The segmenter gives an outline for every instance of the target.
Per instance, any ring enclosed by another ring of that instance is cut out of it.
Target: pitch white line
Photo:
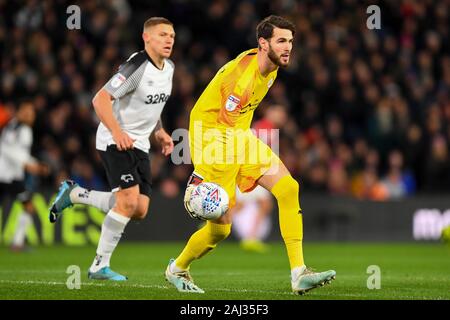
[[[5,274],[13,273],[17,273],[36,274],[52,274],[64,272],[66,270],[56,269],[38,270],[28,270],[24,269],[26,270],[0,270],[0,273],[7,273]]]
[[[167,289],[173,290],[174,288],[168,286],[156,285],[130,284],[123,285],[113,284],[109,283],[107,284],[88,282],[83,282],[79,284],[82,286],[109,287],[116,287],[125,288],[129,287],[147,289],[155,289],[153,288],[162,289]],[[206,288],[207,291],[216,291],[236,293],[251,293],[266,294],[268,293],[280,295],[293,295],[287,292],[269,291],[258,290],[238,289],[216,288]],[[29,280],[25,281],[15,280],[0,280],[0,283],[2,283],[32,285],[66,286],[66,282],[48,281],[39,281]]]
[[[90,282],[81,282],[80,285],[83,286],[87,286],[108,287],[106,286],[113,287],[123,287],[148,288],[168,289],[170,288],[166,286],[154,285],[144,285],[134,284],[120,285],[111,283],[107,284],[98,283]],[[0,280],[0,283],[21,284],[23,284],[28,285],[26,284],[35,285],[45,285],[56,286],[61,285],[66,286],[66,282],[48,281],[39,281],[29,280],[25,281],[17,280]]]
[[[111,283],[106,284],[93,282],[82,282],[81,286],[104,287],[126,288],[128,287],[146,289],[154,289],[175,290],[172,286],[155,285],[133,284],[126,284],[122,285]],[[207,293],[217,291],[221,292],[242,293],[267,294],[267,293],[285,296],[293,296],[293,294],[289,292],[269,291],[258,290],[238,289],[216,288],[210,288],[204,287]],[[17,280],[0,280],[0,283],[2,283],[32,285],[62,286],[66,286],[66,282],[50,281],[39,281],[29,280],[25,281]],[[320,292],[314,292],[314,298],[320,299],[321,297],[326,299],[328,297],[348,297],[360,299],[365,296],[358,294],[340,293],[336,294],[335,292],[330,293]],[[430,299],[430,297],[404,296],[398,298],[401,299]],[[446,299],[443,297],[436,297],[432,299]],[[374,298],[366,295],[365,298],[373,299]]]
[[[52,274],[65,273],[65,269],[55,269],[37,270],[21,269],[13,270],[11,269],[7,270],[3,269],[5,270],[0,270],[0,274],[3,273],[9,274],[10,273],[15,273],[38,274]],[[138,271],[134,271],[129,274],[136,275],[150,275],[152,276],[157,275],[159,276],[163,273],[159,271],[157,272],[153,272],[141,271],[143,272]],[[244,276],[248,274],[249,273],[237,272],[222,272],[221,275],[226,276]],[[209,275],[212,273],[200,272],[196,272],[197,275]]]

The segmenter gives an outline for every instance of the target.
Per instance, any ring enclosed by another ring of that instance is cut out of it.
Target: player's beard
[[[268,56],[272,63],[273,63],[279,67],[287,67],[288,65],[288,63],[285,64],[281,62],[281,56],[277,56],[277,55],[273,49],[272,48],[270,44],[269,43],[269,47]]]

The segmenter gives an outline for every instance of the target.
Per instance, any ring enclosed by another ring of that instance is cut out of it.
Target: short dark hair
[[[274,28],[287,29],[291,31],[293,36],[295,36],[295,25],[288,20],[282,17],[274,15],[270,15],[264,19],[257,25],[256,32],[256,39],[258,43],[259,48],[259,44],[258,39],[261,37],[267,40],[273,36],[273,32]]]
[[[146,20],[143,27],[144,30],[150,27],[161,24],[167,24],[173,26],[173,23],[167,19],[163,17],[153,17]]]

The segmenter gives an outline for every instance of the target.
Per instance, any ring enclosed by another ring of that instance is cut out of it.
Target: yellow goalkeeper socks
[[[303,232],[302,216],[299,201],[299,184],[290,174],[280,179],[273,187],[271,191],[277,200],[279,211],[279,221],[282,237],[285,243],[290,264],[291,270],[297,267],[304,265],[303,252],[302,246]]]
[[[175,261],[175,265],[181,269],[187,270],[192,262],[193,261],[200,258],[208,252],[215,248],[218,243],[228,237],[230,233],[231,229],[231,224],[218,224],[208,221],[205,226],[204,226],[192,235],[184,249],[177,259]]]

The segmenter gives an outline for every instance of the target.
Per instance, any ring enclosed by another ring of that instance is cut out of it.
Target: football
[[[209,182],[199,183],[192,192],[190,198],[190,205],[195,214],[198,219],[205,220],[214,220],[219,218],[227,212],[229,203],[229,198],[227,193],[220,185],[213,183]]]

